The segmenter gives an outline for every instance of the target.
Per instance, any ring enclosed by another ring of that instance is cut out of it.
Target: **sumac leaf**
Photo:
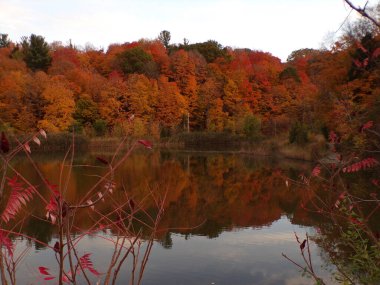
[[[46,132],[42,129],[40,129],[39,132],[46,140],[47,138]]]
[[[60,243],[57,241],[54,245],[54,251],[58,253],[60,250]]]
[[[29,153],[31,153],[31,149],[28,143],[25,143],[24,146],[25,150]]]
[[[319,176],[321,171],[321,167],[322,166],[319,165],[315,166],[311,174],[313,176]]]
[[[36,137],[33,137],[33,141],[39,146],[41,145],[41,143],[38,137],[34,136]]]
[[[97,160],[102,163],[106,165],[109,165],[109,162],[103,158],[99,157],[96,157]]]
[[[301,243],[300,248],[302,250],[304,250],[306,243],[307,242],[306,239]]]
[[[4,132],[1,132],[1,136],[0,147],[2,152],[5,153],[9,152],[10,147],[9,146],[9,142]]]
[[[96,276],[100,276],[102,274],[95,269],[91,260],[90,257],[91,254],[89,253],[85,254],[79,260],[83,269],[87,269],[93,274]]]
[[[135,202],[131,199],[129,200],[129,204],[132,210],[134,210],[135,206]]]
[[[48,271],[49,269],[45,267],[41,266],[37,268],[39,269],[39,272],[43,275],[50,275],[50,273]]]
[[[367,122],[360,127],[360,132],[363,133],[364,131],[365,130],[370,128],[373,127],[373,121],[369,121]]]
[[[364,169],[371,168],[379,164],[379,163],[375,158],[369,157],[351,165],[344,168],[343,167],[343,172],[346,173],[357,172]]]
[[[149,149],[152,149],[152,145],[153,146],[151,142],[147,140],[139,140],[138,143],[139,143],[145,147]]]

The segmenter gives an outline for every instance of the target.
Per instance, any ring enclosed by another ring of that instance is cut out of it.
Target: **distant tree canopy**
[[[38,70],[42,70],[46,71],[51,64],[52,59],[49,53],[49,48],[48,44],[43,37],[33,34],[29,38],[25,37],[23,38],[21,43],[22,49],[22,53],[25,61],[28,67],[34,71]]]
[[[0,48],[9,47],[11,42],[8,38],[8,34],[4,34],[0,33]]]
[[[187,42],[178,46],[179,49],[183,49],[188,51],[193,50],[197,50],[205,59],[208,63],[214,62],[217,58],[222,57],[226,57],[227,55],[227,49],[225,48],[220,44],[217,41],[211,40],[205,42],[192,44],[188,44],[188,42]]]
[[[280,80],[284,80],[292,78],[293,79],[297,82],[298,82],[302,81],[300,79],[296,68],[289,66],[290,67],[286,67],[279,75]]]
[[[287,60],[287,62],[291,62],[302,58],[305,58],[312,55],[319,52],[318,51],[318,50],[307,48],[303,48],[305,49],[301,49],[293,51],[288,57]]]
[[[133,47],[121,53],[117,56],[118,64],[120,68],[124,74],[130,74],[134,73],[143,74],[147,73],[152,64],[154,64],[152,56],[148,53],[141,47]]]
[[[165,30],[161,31],[158,37],[158,38],[165,47],[166,49],[170,46],[169,45],[171,39],[171,35],[169,31]]]

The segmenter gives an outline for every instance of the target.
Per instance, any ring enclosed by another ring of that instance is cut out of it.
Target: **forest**
[[[170,44],[170,31],[162,31],[154,40],[142,39],[137,41],[111,45],[105,50],[92,47],[79,48],[70,42],[66,44],[59,42],[47,43],[43,36],[33,34],[22,38],[21,42],[12,42],[7,34],[0,34],[0,111],[1,129],[18,133],[27,133],[41,128],[50,133],[73,131],[88,136],[117,136],[130,135],[138,137],[147,136],[157,138],[183,132],[205,132],[238,134],[249,138],[268,137],[286,134],[291,142],[303,143],[308,140],[308,134],[320,134],[327,138],[330,130],[334,130],[342,140],[356,147],[364,147],[366,143],[357,130],[370,120],[377,129],[379,125],[380,99],[380,32],[368,19],[362,18],[346,26],[340,37],[328,48],[318,50],[307,48],[293,51],[285,62],[264,51],[225,47],[213,40],[191,44],[185,38],[183,44]]]

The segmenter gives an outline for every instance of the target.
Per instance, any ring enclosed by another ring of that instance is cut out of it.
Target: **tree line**
[[[226,47],[213,40],[191,44],[185,38],[183,44],[170,44],[170,32],[162,30],[157,39],[110,45],[107,50],[92,48],[79,49],[70,43],[66,45],[59,42],[47,43],[42,36],[34,35],[22,38],[20,43],[11,42],[6,34],[0,34],[0,116],[2,127],[25,133],[40,127],[53,133],[74,130],[89,135],[121,135],[125,134],[161,136],[185,131],[224,132],[237,134],[270,136],[290,133],[293,141],[304,141],[308,132],[328,134],[328,130],[334,129],[344,138],[353,140],[352,135],[363,123],[369,120],[379,123],[380,100],[380,31],[365,18],[355,23],[328,49],[302,49],[292,52],[285,63],[267,52]],[[355,143],[360,144],[360,138],[355,137]]]

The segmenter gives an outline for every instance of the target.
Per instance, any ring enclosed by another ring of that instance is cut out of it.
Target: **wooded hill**
[[[42,36],[33,35],[23,38],[20,43],[11,42],[5,34],[0,35],[0,114],[2,128],[19,132],[29,132],[41,127],[48,132],[63,132],[75,128],[77,132],[89,135],[115,135],[131,134],[138,136],[151,135],[156,137],[186,131],[229,132],[253,137],[257,135],[271,136],[283,133],[294,132],[294,141],[303,140],[302,132],[327,133],[333,129],[345,139],[353,139],[353,135],[362,125],[370,120],[378,127],[380,110],[380,32],[365,19],[354,24],[327,50],[303,49],[292,52],[286,63],[266,52],[244,49],[234,49],[222,46],[215,41],[191,44],[186,41],[179,45],[170,45],[170,32],[164,31],[154,40],[140,40],[136,42],[110,45],[106,51],[93,48],[78,49],[71,44],[47,43]],[[359,135],[354,143],[361,144]]]

